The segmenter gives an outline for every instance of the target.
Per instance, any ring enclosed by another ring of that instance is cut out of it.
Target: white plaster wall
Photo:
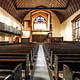
[[[1,16],[4,16],[10,19],[12,23],[11,22],[11,26],[16,27],[16,26],[20,28],[18,29],[21,30],[21,28],[22,24],[12,16],[6,11],[2,8],[0,6],[0,19],[4,18]],[[9,41],[9,34],[0,33],[0,41]],[[6,19],[3,19],[3,23],[5,20]]]
[[[9,41],[9,37],[8,36],[10,35],[0,32],[0,41]]]
[[[0,13],[3,17],[4,16],[10,19],[12,23],[11,26],[15,27],[16,25],[19,29],[20,31],[22,24],[12,16],[6,11],[2,8],[0,6]],[[2,17],[0,15],[0,17],[1,19]],[[5,19],[4,18],[4,20],[5,20]]]
[[[51,22],[53,31],[51,32],[53,33],[52,36],[55,37],[62,37],[61,34],[61,26],[60,22],[58,18],[54,13],[49,10],[46,11],[49,11],[51,14]],[[30,20],[31,19],[30,14],[31,16],[31,12],[25,16],[24,20]],[[34,11],[34,10],[33,9],[33,11]]]
[[[71,22],[76,16],[80,14],[80,9],[76,12],[66,20],[61,24],[61,36],[63,36],[65,41],[72,41],[73,40],[72,37],[72,22]]]
[[[23,31],[23,35],[22,38],[29,38],[30,36],[30,31]]]
[[[52,30],[52,34],[53,32],[52,36],[55,37],[61,37],[61,25],[59,20],[57,16],[52,12],[51,13],[51,18]]]

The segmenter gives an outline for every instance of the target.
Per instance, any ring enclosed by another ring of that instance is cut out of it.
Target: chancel
[[[0,80],[80,80],[80,1],[78,0],[0,0]]]

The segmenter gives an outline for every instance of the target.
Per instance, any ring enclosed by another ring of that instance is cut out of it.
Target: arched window
[[[80,17],[77,21],[76,19],[76,29],[75,27],[76,31],[76,40],[80,40]]]
[[[46,30],[46,21],[44,17],[40,16],[39,16],[35,19],[34,24],[34,30]]]
[[[79,15],[75,17],[72,21],[72,27],[73,31],[72,29],[73,33],[73,40],[75,41],[76,39],[76,41],[80,40],[80,13]]]

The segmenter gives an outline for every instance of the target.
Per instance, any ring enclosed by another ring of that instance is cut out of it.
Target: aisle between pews
[[[31,80],[50,80],[50,78],[48,70],[46,61],[43,49],[42,45],[39,45],[38,53],[37,58],[35,65],[34,72],[32,77]]]

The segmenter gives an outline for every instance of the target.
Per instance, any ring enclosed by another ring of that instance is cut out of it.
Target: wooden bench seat
[[[10,73],[9,75],[8,75],[3,79],[6,80],[12,80],[12,77]]]
[[[0,74],[0,80],[4,80],[8,75],[9,74]],[[7,79],[6,78],[6,80],[7,80]]]
[[[1,65],[0,68],[3,66],[3,64],[7,66],[9,68],[8,71],[10,68],[11,67],[11,70],[12,68],[12,67],[17,64],[22,63],[22,69],[24,69],[25,70],[26,80],[29,80],[28,75],[29,77],[29,65],[32,64],[33,61],[32,61],[34,57],[34,56],[37,52],[38,48],[38,45],[31,43],[33,44],[11,44],[7,45],[3,44],[0,45],[0,65]],[[3,67],[4,69],[6,68],[4,67]],[[10,66],[8,65],[12,65]]]
[[[47,57],[51,64],[51,68],[54,70],[55,74],[55,80],[58,80],[59,76],[59,72],[57,71],[62,70],[63,70],[63,66],[65,63],[68,67],[69,65],[69,67],[71,70],[77,72],[75,71],[80,71],[80,66],[79,68],[80,64],[80,44],[79,46],[80,42],[79,44],[77,43],[53,43],[55,44],[51,44],[47,45],[49,44],[44,44],[44,49],[46,53],[45,55],[47,55]],[[73,80],[72,78],[71,80]],[[64,74],[64,71],[63,72]]]
[[[0,65],[0,72],[1,76],[0,74],[0,79],[4,78],[2,79],[7,80],[8,77],[9,79],[10,75],[8,74],[11,74],[11,80],[22,80],[22,76],[21,78],[22,72],[21,73],[22,69],[22,64],[14,65],[14,67],[13,66],[9,64],[10,65],[6,64],[9,66],[12,66],[13,68],[10,68],[5,65],[4,66],[4,62],[3,65]],[[4,68],[5,66],[5,70]]]
[[[25,61],[25,59],[0,59],[0,61]]]

